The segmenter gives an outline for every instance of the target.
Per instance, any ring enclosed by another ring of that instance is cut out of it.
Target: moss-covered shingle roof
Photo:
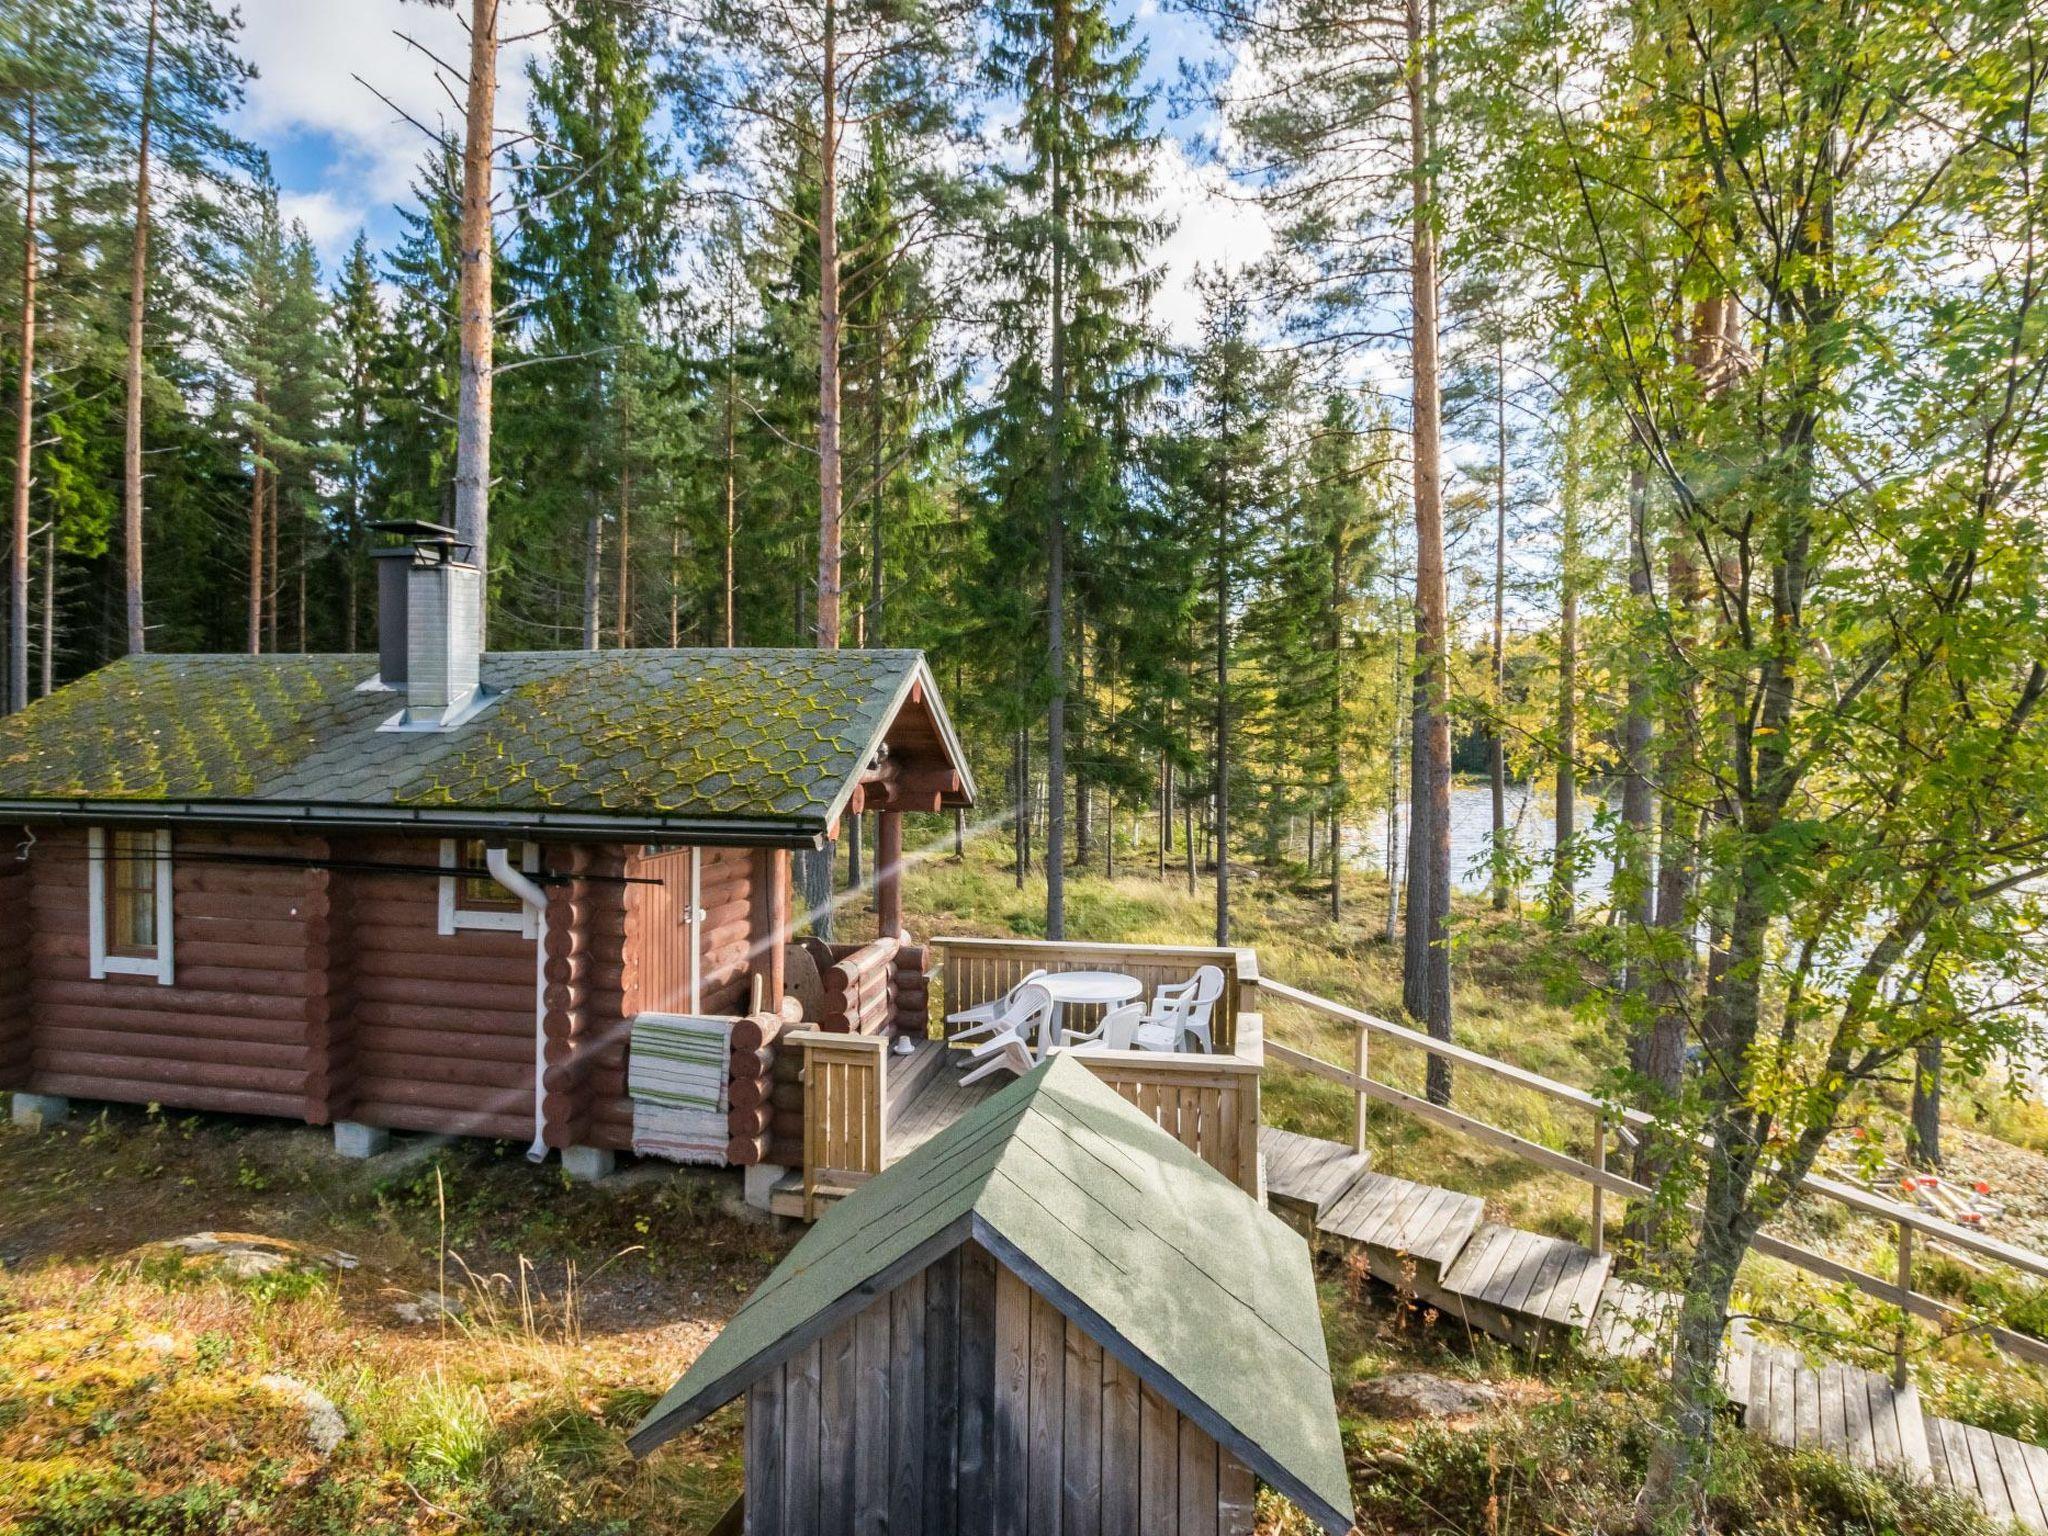
[[[806,842],[824,834],[916,683],[948,736],[922,655],[914,651],[634,650],[489,654],[481,668],[490,703],[447,732],[380,731],[403,701],[388,689],[362,686],[377,670],[372,656],[144,655],[115,662],[0,723],[0,806],[21,814],[89,809],[212,808],[246,816],[433,824],[473,816],[562,827],[616,820],[622,835],[727,836],[736,840]]]

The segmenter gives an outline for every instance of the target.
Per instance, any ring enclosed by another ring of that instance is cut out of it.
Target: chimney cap
[[[457,531],[447,526],[416,519],[390,519],[370,522],[367,526],[373,531],[395,535],[404,540],[414,550],[422,552],[433,551],[443,562],[468,557],[469,545],[457,543]],[[460,548],[460,558],[454,552]]]

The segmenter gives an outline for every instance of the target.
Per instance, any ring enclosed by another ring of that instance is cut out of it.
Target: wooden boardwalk
[[[1267,1127],[1260,1132],[1268,1198],[1278,1211],[1312,1223],[1319,1237],[1352,1245],[1377,1277],[1483,1331],[1522,1345],[1577,1336],[1587,1347],[1616,1358],[1654,1359],[1665,1352],[1678,1298],[1612,1275],[1611,1259],[1576,1244],[1485,1221],[1480,1199],[1371,1172],[1363,1155],[1339,1145]],[[1827,1451],[1863,1468],[1898,1468],[1971,1498],[1996,1518],[2048,1534],[2048,1449],[1925,1412],[1913,1385],[1896,1390],[1887,1378],[1837,1361],[1816,1367],[1795,1350],[1757,1341],[1740,1322],[1732,1327],[1722,1366],[1723,1389],[1745,1426],[1784,1447]]]

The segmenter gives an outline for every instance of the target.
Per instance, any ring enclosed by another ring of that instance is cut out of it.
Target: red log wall
[[[0,867],[0,1090],[25,1086],[30,1066],[30,1042],[28,1024],[28,996],[30,972],[30,873],[28,864],[8,857]]]
[[[172,841],[174,986],[137,976],[89,977],[87,835],[82,828],[40,829],[27,866],[0,865],[0,1085],[74,1097],[278,1116],[319,1124],[346,1118],[391,1128],[525,1140],[532,1136],[537,983],[535,941],[513,930],[438,931],[438,881],[433,875],[206,862],[203,852],[418,866],[438,864],[439,839],[365,837],[343,840],[177,827]],[[543,869],[574,878],[547,886],[544,1117],[548,1145],[630,1146],[632,1109],[626,1095],[627,1022],[639,1008],[687,1004],[687,973],[673,888],[620,885],[617,876],[680,866],[686,898],[688,855],[653,858],[621,845],[546,846]],[[750,850],[702,851],[701,1000],[706,1013],[737,1013],[746,1005],[754,956],[780,949],[754,940],[757,859]]]
[[[87,836],[83,829],[42,830],[30,860],[30,1087],[35,1091],[93,1099],[314,1119],[336,1081],[325,1051],[332,1045],[330,874],[325,870],[173,861],[174,986],[161,986],[153,977],[114,975],[95,981],[89,975]],[[178,847],[308,855],[307,840],[193,829],[179,832]]]

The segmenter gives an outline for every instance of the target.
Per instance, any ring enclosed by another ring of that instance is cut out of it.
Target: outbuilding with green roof
[[[832,1208],[797,1245],[630,1437],[642,1455],[731,1401],[747,1400],[744,1530],[754,1536],[865,1531],[1170,1532],[1236,1536],[1253,1530],[1255,1478],[1266,1482],[1333,1534],[1350,1529],[1352,1506],[1309,1251],[1301,1237],[1065,1053],[1058,1053]]]

